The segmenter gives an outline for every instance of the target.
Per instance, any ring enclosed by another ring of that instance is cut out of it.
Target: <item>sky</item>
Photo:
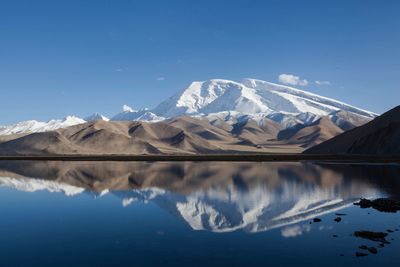
[[[193,81],[217,78],[238,81],[244,78],[253,78],[285,84],[343,101],[374,112],[381,113],[399,104],[400,90],[400,1],[300,0],[253,1],[249,0],[154,1],[56,0],[40,1],[0,0],[0,125],[30,119],[46,120],[73,115],[83,117],[97,111],[111,117],[120,111],[123,104],[127,104],[135,108],[152,107],[186,87]]]

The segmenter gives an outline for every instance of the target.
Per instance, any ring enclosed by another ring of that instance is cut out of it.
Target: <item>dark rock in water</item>
[[[336,216],[345,216],[348,214],[342,213],[335,213]]]
[[[344,254],[340,254],[340,256],[344,256]]]
[[[355,231],[353,235],[356,237],[358,237],[366,239],[377,242],[380,242],[386,244],[388,244],[391,243],[386,240],[386,236],[389,234],[382,232],[364,231]]]
[[[334,220],[334,221],[339,222],[342,220],[341,217],[336,217]]]
[[[372,200],[364,199],[360,199],[360,201],[353,204],[359,206],[362,208],[369,208],[371,207],[379,211],[384,212],[394,212],[394,213],[400,210],[400,200],[388,198],[377,198],[379,199]]]
[[[366,253],[360,252],[356,252],[356,257],[361,257],[368,256],[368,254]]]
[[[361,249],[366,250],[368,249],[368,246],[364,245],[362,245],[357,248]]]
[[[336,238],[339,236],[335,234],[335,235],[332,236]]]
[[[377,254],[378,252],[376,248],[374,247],[370,247],[369,246],[368,251],[373,254]]]
[[[387,232],[389,233],[393,233],[395,231],[388,229]]]
[[[313,222],[320,222],[323,221],[319,218],[315,218],[314,217]]]
[[[378,245],[381,247],[384,247],[385,245],[386,244],[382,243]]]

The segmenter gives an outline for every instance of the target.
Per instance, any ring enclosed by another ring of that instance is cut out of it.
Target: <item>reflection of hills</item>
[[[400,173],[397,166],[387,166],[371,165],[367,167],[363,165],[331,165],[324,167],[318,165],[302,163],[242,163],[220,162],[216,163],[198,162],[162,162],[156,163],[130,162],[0,162],[0,184],[27,191],[43,189],[74,195],[84,190],[100,193],[106,190],[121,198],[124,207],[137,201],[146,203],[152,202],[183,219],[194,229],[201,229],[219,232],[241,229],[253,232],[261,231],[290,224],[341,208],[352,202],[355,198],[372,196],[378,193],[377,187],[384,186],[386,177],[374,176],[381,173],[379,169],[391,170],[391,174]]]

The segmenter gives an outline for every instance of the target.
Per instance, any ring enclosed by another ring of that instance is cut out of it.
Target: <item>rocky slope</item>
[[[329,140],[307,150],[303,153],[318,154],[375,154],[373,155],[382,154],[395,154],[400,155],[400,106],[398,106],[378,117],[366,124],[343,133]]]

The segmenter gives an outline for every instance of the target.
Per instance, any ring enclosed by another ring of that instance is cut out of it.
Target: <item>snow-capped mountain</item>
[[[147,108],[144,108],[139,110],[135,110],[129,106],[125,105],[123,107],[123,111],[120,113],[111,118],[112,121],[160,121],[166,119],[163,117],[158,116],[152,112]]]
[[[187,88],[158,105],[153,111],[156,114],[163,117],[173,117],[182,115],[213,116],[221,116],[217,114],[222,113],[222,117],[227,112],[235,112],[235,115],[249,115],[252,119],[268,118],[283,124],[284,126],[289,127],[298,123],[311,123],[321,116],[326,116],[330,114],[341,110],[352,113],[358,116],[371,119],[378,115],[377,114],[349,105],[339,101],[290,87],[254,79],[245,79],[240,83],[228,80],[214,79],[209,81],[194,82]],[[229,113],[230,117],[234,113]]]
[[[66,118],[62,119],[51,120],[47,122],[32,120],[20,122],[12,125],[4,126],[0,126],[0,135],[21,134],[28,133],[43,132],[50,131],[75,125],[85,123],[86,121],[80,118],[73,116],[67,116]]]
[[[135,110],[127,105],[123,105],[123,111],[112,117],[110,121],[143,121],[154,122],[173,117],[184,115],[207,118],[211,121],[216,119],[231,123],[241,120],[254,120],[260,124],[264,123],[266,119],[275,121],[287,128],[300,124],[311,124],[323,116],[328,116],[336,125],[345,130],[358,126],[374,118],[377,114],[347,104],[339,101],[291,87],[254,79],[244,79],[241,83],[222,79],[214,79],[206,81],[193,81],[190,86],[159,104],[156,108]],[[70,116],[62,120],[53,120],[46,122],[32,120],[6,126],[0,126],[0,135],[18,134],[49,131],[67,127],[89,121],[110,120],[97,112],[83,120],[74,116]]]
[[[85,121],[87,122],[98,121],[100,120],[105,121],[109,121],[109,118],[106,117],[99,113],[93,113],[93,114],[89,116],[84,118]]]

